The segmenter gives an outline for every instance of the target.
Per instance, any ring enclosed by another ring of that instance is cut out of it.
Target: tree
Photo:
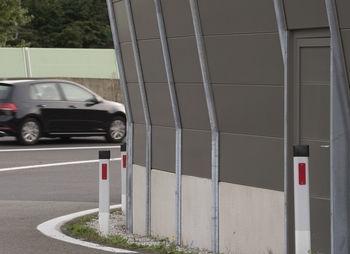
[[[17,39],[18,31],[20,27],[26,24],[31,20],[31,16],[28,15],[28,11],[21,7],[21,0],[1,0],[0,3],[0,47],[10,46],[9,45],[10,42],[12,46],[24,46],[26,41]]]
[[[28,8],[29,13],[34,16],[33,20],[25,27],[31,31],[31,34],[21,36],[32,44],[30,45],[34,47],[89,48],[100,48],[112,44],[112,40],[109,23],[107,8],[105,0],[22,0],[24,7]]]

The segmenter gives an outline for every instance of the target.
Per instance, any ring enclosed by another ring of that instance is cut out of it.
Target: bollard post
[[[295,253],[300,254],[311,254],[311,244],[310,221],[310,209],[309,186],[309,145],[296,145],[293,147],[294,159],[293,165],[294,171],[294,200],[295,222]]]
[[[126,172],[127,160],[126,149],[126,145],[125,143],[121,145],[121,184],[122,190],[121,194],[122,206],[122,210],[125,215],[126,211]]]
[[[110,151],[99,151],[99,228],[101,233],[106,236],[109,232],[109,219],[110,197]]]

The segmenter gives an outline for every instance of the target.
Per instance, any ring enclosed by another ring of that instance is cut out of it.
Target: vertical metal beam
[[[289,122],[288,119],[288,102],[289,104],[288,95],[288,46],[289,37],[290,37],[287,27],[285,14],[284,10],[284,6],[282,0],[274,0],[274,5],[279,35],[284,67],[284,253],[287,254],[288,252],[289,241],[292,236],[290,233],[289,224],[289,208],[289,193],[290,189],[288,185],[288,171],[289,151],[288,126]]]
[[[126,11],[129,25],[130,34],[136,67],[137,74],[138,78],[138,82],[141,96],[144,113],[145,120],[146,124],[146,234],[150,236],[151,230],[151,203],[150,205],[151,199],[151,192],[150,188],[151,184],[151,139],[152,131],[149,110],[144,81],[141,62],[138,44],[137,41],[136,33],[132,11],[130,0],[125,0]]]
[[[32,76],[31,63],[30,59],[29,48],[25,47],[24,46],[23,51],[24,60],[26,76],[27,78],[31,78]]]
[[[181,243],[181,182],[182,162],[181,158],[182,144],[182,126],[179,111],[178,103],[176,94],[175,85],[170,57],[168,46],[163,14],[160,0],[154,0],[157,17],[158,27],[160,35],[161,43],[166,72],[171,101],[173,113],[174,120],[176,129],[176,233],[175,237],[177,245]]]
[[[133,205],[132,194],[132,179],[133,145],[133,121],[129,97],[125,72],[124,63],[122,57],[119,37],[118,36],[118,32],[116,24],[116,19],[114,10],[112,0],[106,0],[107,4],[108,12],[112,35],[115,51],[118,69],[125,107],[126,110],[127,120],[127,180],[126,189],[127,187],[126,196],[126,205],[127,229],[131,234],[133,230],[133,210],[132,203]]]
[[[216,253],[219,252],[219,137],[217,121],[212,88],[210,81],[208,65],[207,58],[204,41],[199,14],[198,4],[197,0],[190,0],[190,4],[194,28],[201,70],[204,88],[208,110],[211,129],[211,136],[212,150],[211,154],[212,180],[212,251]]]
[[[349,89],[349,82],[347,74],[340,32],[335,0],[325,0],[327,12],[331,35],[331,110],[330,147],[331,169],[331,254],[348,254],[350,250],[349,236],[350,224],[349,218],[350,214],[349,190],[350,150],[350,112]]]

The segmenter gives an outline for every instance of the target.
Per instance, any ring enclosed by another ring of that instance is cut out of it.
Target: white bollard
[[[99,151],[99,228],[101,233],[105,236],[109,234],[109,219],[110,197],[110,151]]]
[[[126,171],[127,161],[126,148],[126,144],[124,143],[121,147],[121,184],[122,190],[121,194],[122,206],[122,210],[125,215],[126,211]]]
[[[310,209],[309,186],[309,145],[296,145],[293,147],[294,157],[294,199],[295,223],[295,254],[311,254],[311,244],[310,221]]]

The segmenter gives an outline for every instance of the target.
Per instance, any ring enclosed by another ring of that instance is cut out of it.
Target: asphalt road
[[[49,238],[41,234],[36,228],[38,224],[53,218],[79,211],[98,207],[98,162],[87,162],[98,159],[98,150],[111,150],[111,158],[120,158],[120,150],[118,145],[105,143],[102,138],[88,138],[73,139],[69,141],[53,140],[43,140],[38,145],[27,147],[17,145],[13,138],[0,138],[0,254],[60,254],[64,253],[75,254],[106,253],[106,252],[74,245]],[[111,161],[111,204],[119,204],[121,189],[120,182],[120,161]],[[54,163],[67,163],[59,166],[51,165]],[[78,161],[83,162],[78,164],[69,164]],[[104,148],[107,146],[116,146],[113,148]]]

